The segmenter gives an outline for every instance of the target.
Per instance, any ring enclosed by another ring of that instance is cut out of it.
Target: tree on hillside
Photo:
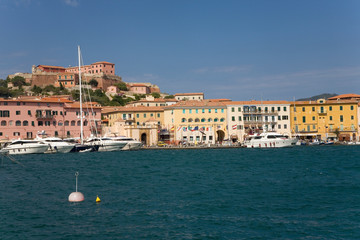
[[[124,82],[120,82],[115,84],[114,85],[120,89],[118,90],[127,91],[128,91],[128,89],[125,83]]]
[[[4,97],[6,98],[11,96],[11,94],[8,88],[6,87],[0,87],[0,97]]]
[[[36,94],[41,94],[42,92],[42,88],[37,86],[38,85],[34,85],[31,89],[32,92]]]
[[[44,87],[43,92],[46,93],[51,92],[55,92],[56,91],[56,87],[52,85],[48,85]]]
[[[175,98],[174,95],[167,95],[169,96],[165,96],[164,99],[174,99]]]
[[[154,92],[150,94],[155,98],[160,98],[161,97],[160,93]]]
[[[98,85],[98,81],[97,80],[93,78],[93,80],[92,78],[89,82],[89,86],[90,85],[93,87],[97,87]]]
[[[4,87],[7,88],[8,87],[7,83],[8,83],[6,80],[0,79],[0,87]]]
[[[25,85],[26,85],[26,83],[25,78],[24,78],[20,76],[15,76],[15,77],[11,79],[11,81],[15,87],[21,87]]]

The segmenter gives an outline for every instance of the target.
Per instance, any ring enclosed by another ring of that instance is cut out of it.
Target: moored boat
[[[297,143],[298,139],[294,138],[288,138],[288,137],[278,133],[270,132],[266,132],[260,134],[248,136],[250,137],[244,142],[244,146],[248,148],[270,148],[287,147],[295,145]]]
[[[4,151],[8,151],[8,154],[12,155],[19,154],[31,154],[44,153],[48,150],[49,146],[46,144],[42,142],[35,140],[15,140],[6,144],[5,145],[3,149]]]
[[[88,139],[85,143],[87,145],[97,145],[99,146],[98,151],[119,151],[123,149],[127,144],[126,142],[117,141],[111,138],[107,137],[102,137],[100,138],[92,138]]]

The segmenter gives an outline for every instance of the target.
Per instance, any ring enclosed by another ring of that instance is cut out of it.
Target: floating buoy
[[[80,192],[77,191],[77,178],[79,174],[78,172],[75,173],[76,181],[76,191],[71,193],[68,198],[69,202],[79,202],[84,201],[84,195]]]
[[[101,202],[100,197],[99,199],[98,194],[96,200],[97,203]]]

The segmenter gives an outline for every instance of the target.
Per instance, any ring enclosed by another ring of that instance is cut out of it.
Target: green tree
[[[161,97],[160,93],[154,92],[150,94],[155,98],[160,98]]]
[[[8,88],[6,87],[0,87],[0,97],[4,97],[6,98],[11,96],[11,94]]]
[[[93,78],[93,80],[92,78],[89,82],[89,86],[90,85],[93,87],[97,87],[98,85],[98,81],[97,80]]]
[[[32,92],[36,94],[41,94],[42,90],[42,88],[35,85],[34,85],[31,89]]]
[[[7,82],[8,83],[6,80],[0,79],[0,87],[4,87],[7,88],[8,86]]]
[[[44,87],[43,92],[46,93],[51,92],[55,92],[56,91],[56,87],[52,85],[48,85]]]
[[[11,83],[12,82],[14,86],[18,87],[22,87],[23,85],[27,85],[26,84],[25,78],[24,78],[20,76],[15,76],[15,77],[11,79]]]
[[[169,96],[165,96],[164,99],[174,99],[175,98],[174,95],[167,95]]]
[[[21,88],[13,90],[10,91],[11,95],[11,97],[17,97],[23,95],[24,95],[24,90]]]
[[[114,85],[120,89],[118,90],[127,91],[128,91],[127,85],[123,82],[121,82],[114,84]]]

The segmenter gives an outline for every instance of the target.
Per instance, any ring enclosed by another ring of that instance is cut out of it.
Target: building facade
[[[243,101],[239,102],[227,102],[227,113],[228,127],[230,139],[234,142],[238,142],[242,143],[246,138],[248,136],[256,133],[269,132],[276,132],[287,136],[291,136],[290,115],[290,103],[286,101]]]
[[[181,142],[186,142],[192,144],[210,144],[221,143],[228,137],[226,120],[227,108],[224,102],[212,102],[208,100],[203,100],[201,101],[195,100],[181,101],[165,108],[164,114],[165,126],[170,132],[170,141],[177,145]]]
[[[297,136],[303,139],[311,139],[315,138],[325,140],[355,141],[359,141],[359,135],[358,131],[359,123],[359,105],[357,100],[330,100],[320,99],[316,101],[305,101],[301,102],[297,101],[291,105],[291,119],[292,133]]]
[[[58,98],[46,97],[44,98],[22,99],[23,98],[13,99],[0,99],[0,139],[5,140],[20,139],[31,139],[35,138],[38,132],[44,131],[51,136],[57,136],[62,138],[71,137],[80,137],[80,104],[64,98]],[[93,111],[90,113],[83,111],[83,123],[84,127],[83,131],[85,137],[89,137],[92,133],[101,132],[101,128],[100,124],[101,118],[101,108],[99,107],[92,106]],[[85,103],[84,105],[84,109],[89,108]]]

